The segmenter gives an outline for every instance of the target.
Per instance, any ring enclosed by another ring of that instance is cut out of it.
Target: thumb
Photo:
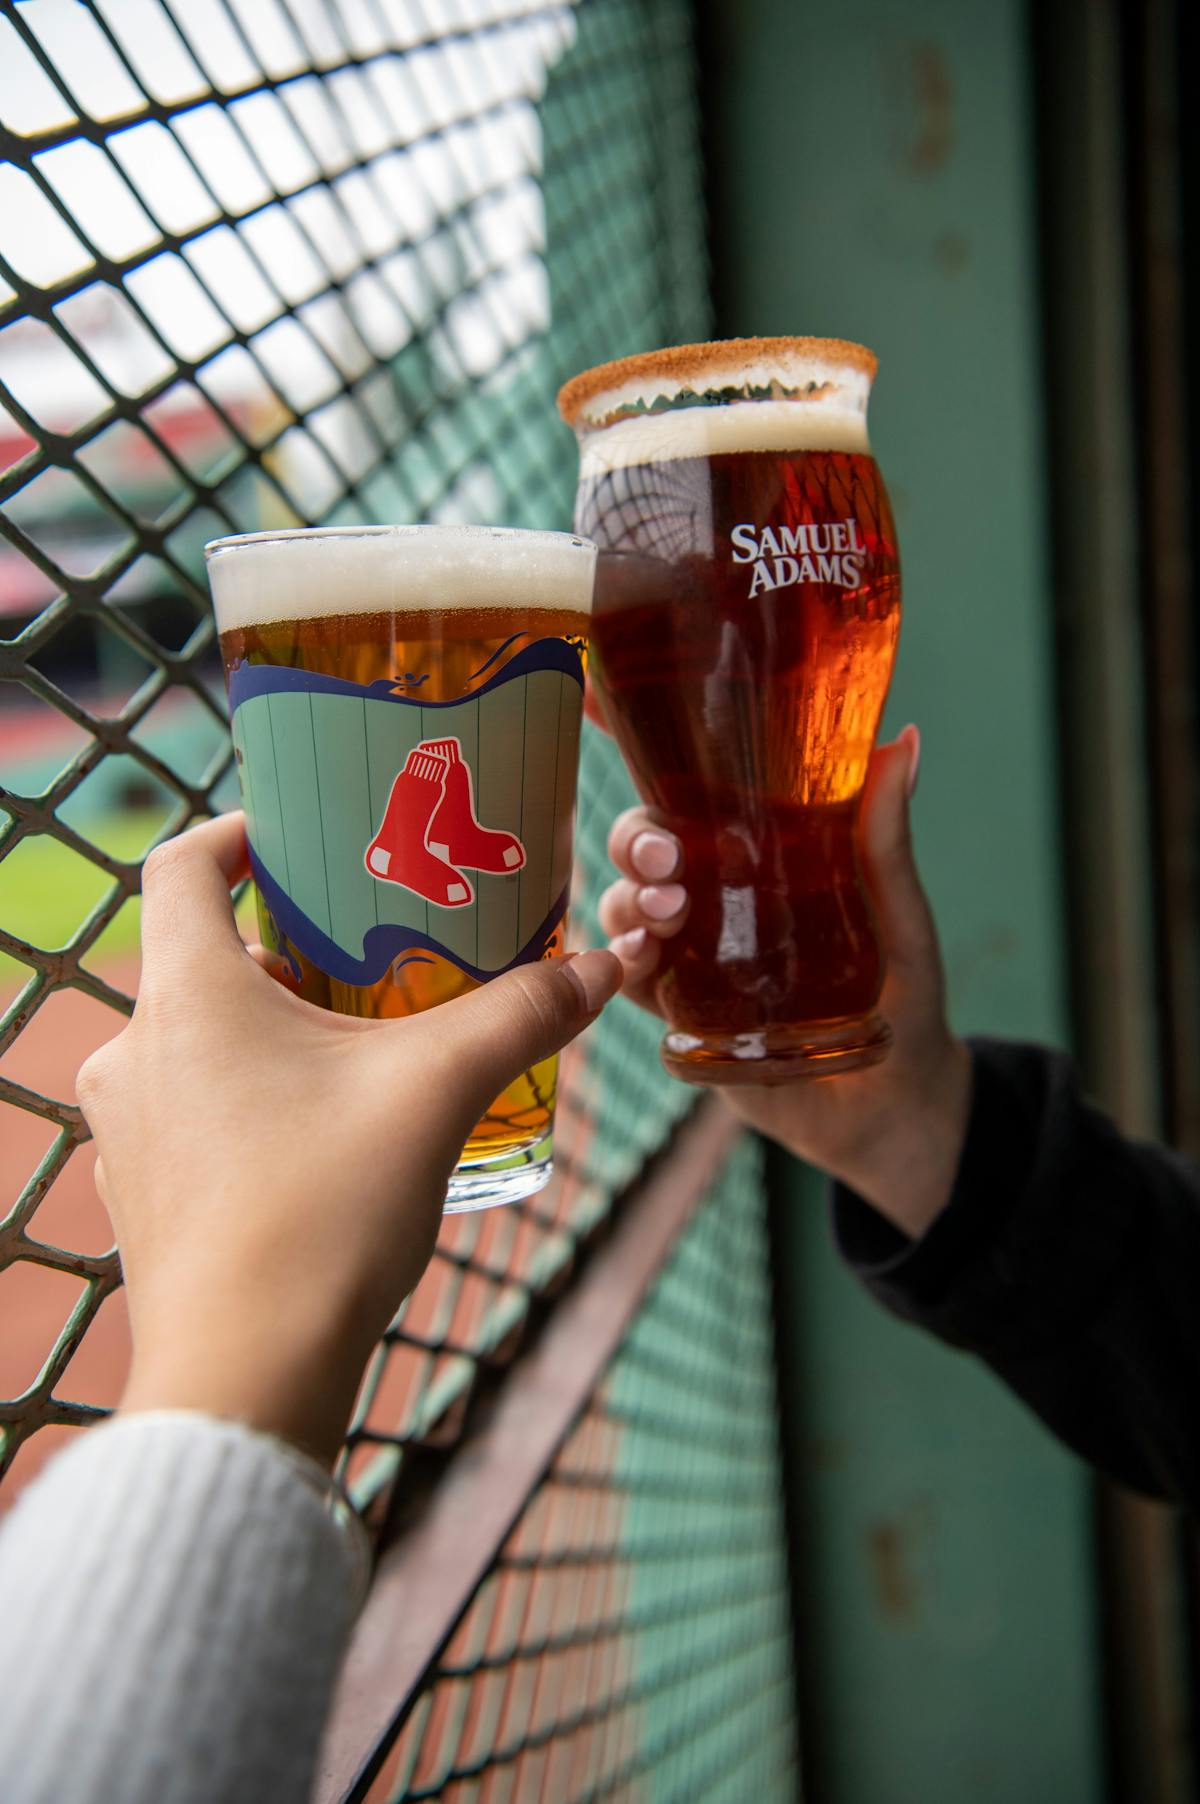
[[[914,789],[920,754],[920,737],[917,727],[908,725],[896,740],[877,748],[870,763],[860,819],[860,844],[868,883],[879,917],[889,962],[902,965],[921,963],[937,955],[936,929],[917,870],[912,845],[909,803]]]
[[[518,967],[420,1018],[437,1032],[440,1048],[451,1053],[456,1068],[489,1099],[525,1070],[556,1053],[590,1023],[621,986],[621,962],[608,951],[591,950],[574,957],[547,959]]]

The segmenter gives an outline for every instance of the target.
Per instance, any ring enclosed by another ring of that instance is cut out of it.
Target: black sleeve
[[[832,1222],[840,1251],[860,1279],[892,1312],[979,1356],[1071,1447],[1106,1472],[1146,1492],[1176,1500],[1200,1516],[1200,1167],[1162,1148],[1130,1141],[1081,1094],[1069,1059],[1036,1046],[973,1040],[974,1095],[968,1135],[951,1200],[921,1239],[912,1242],[851,1191],[835,1185]]]

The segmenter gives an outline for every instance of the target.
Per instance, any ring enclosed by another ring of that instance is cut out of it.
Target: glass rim
[[[551,544],[564,551],[569,547],[594,554],[597,549],[594,542],[577,533],[559,530],[468,524],[470,523],[419,523],[281,528],[229,535],[207,542],[204,547],[205,562],[242,547],[277,542],[395,538],[400,540],[427,535],[467,541],[485,539],[526,545]]]
[[[687,409],[768,403],[844,406],[850,397],[863,412],[879,362],[874,352],[855,341],[831,338],[783,336],[703,341],[642,352],[584,369],[562,386],[557,397],[558,412],[577,437],[627,420]]]

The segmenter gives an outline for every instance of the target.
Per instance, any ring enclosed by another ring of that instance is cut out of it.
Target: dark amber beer
[[[668,1025],[663,1059],[676,1075],[698,1082],[777,1082],[857,1068],[883,1057],[890,1037],[876,1011],[883,978],[880,938],[855,845],[860,798],[892,670],[900,619],[899,569],[892,512],[866,436],[866,404],[877,360],[864,348],[837,340],[733,340],[650,353],[589,371],[564,387],[559,406],[579,437],[581,462],[576,525],[600,546],[592,624],[592,673],[608,719],[644,801],[656,807],[683,842],[691,907],[683,932],[665,944],[658,994]]]
[[[212,545],[209,558],[264,945],[278,955],[277,974],[306,1000],[345,1014],[378,1019],[407,1016],[462,994],[512,965],[564,951],[575,782],[594,550],[570,535],[423,526],[253,535]],[[448,1209],[474,1208],[527,1195],[549,1178],[557,1060],[549,1059],[525,1073],[499,1097],[471,1135],[452,1184]],[[398,1108],[396,1157],[403,1157],[403,1108]]]

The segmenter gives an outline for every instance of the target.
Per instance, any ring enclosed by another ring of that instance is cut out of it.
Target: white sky
[[[140,263],[124,284],[177,356],[218,359],[230,333],[204,286],[246,333],[297,411],[313,405],[331,380],[398,352],[429,315],[445,304],[448,347],[467,372],[478,379],[547,323],[540,138],[534,103],[575,32],[569,4],[547,17],[539,0],[238,0],[229,2],[254,51],[239,40],[218,0],[187,0],[175,9],[188,37],[178,35],[158,0],[23,0],[16,9],[59,69],[79,110],[109,125],[106,150],[79,138],[37,155],[37,168],[101,255],[118,262],[152,251],[164,229],[188,241]],[[95,259],[27,171],[0,162],[0,252],[26,281],[44,287],[85,278]],[[48,426],[76,421],[95,384],[64,354],[20,322],[0,334],[0,379]],[[0,17],[0,120],[25,137],[70,123],[76,116],[7,20]],[[102,285],[67,305],[90,320],[126,393],[155,380],[163,356],[119,292]],[[148,91],[164,106],[185,108],[167,127],[145,118],[145,99],[92,15],[104,18]],[[284,313],[285,301],[310,308],[321,351]],[[345,56],[339,28],[364,64],[315,81],[311,67],[329,69]],[[426,44],[438,32],[491,22],[498,30]],[[329,295],[321,259],[349,284],[345,299]],[[364,249],[379,261],[378,272],[362,272]],[[261,88],[263,72],[283,84],[275,93]],[[235,230],[216,222],[219,209],[236,217]],[[0,279],[0,306],[12,295]]]

